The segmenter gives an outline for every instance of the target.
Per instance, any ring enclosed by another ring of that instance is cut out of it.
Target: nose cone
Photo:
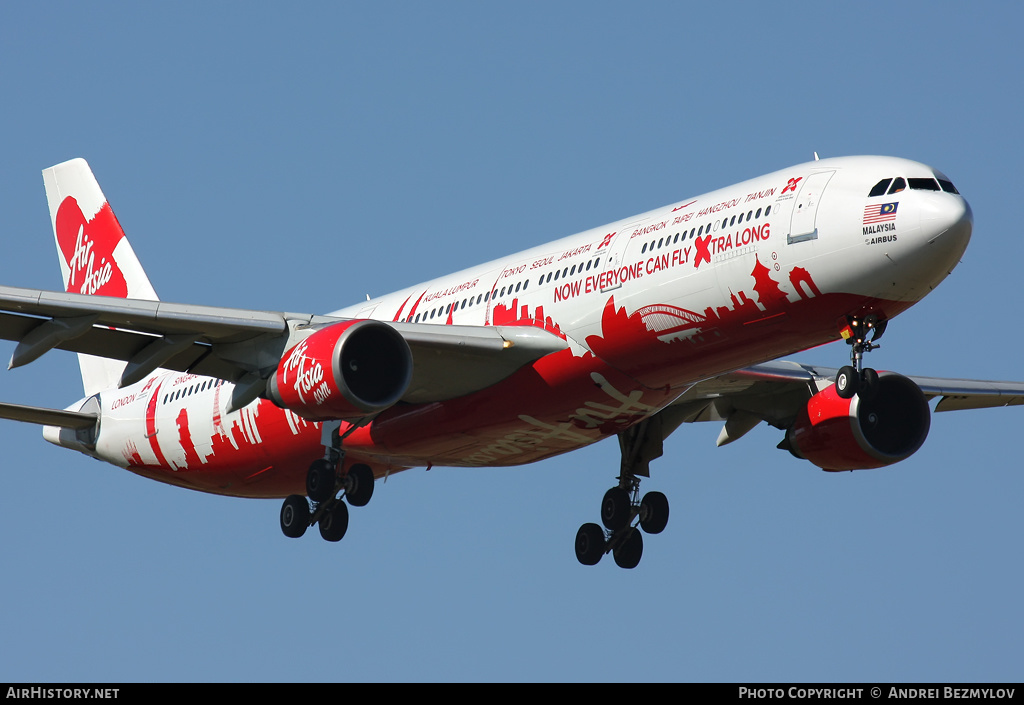
[[[914,193],[913,205],[917,210],[919,227],[916,232],[908,241],[909,247],[903,260],[904,274],[903,283],[909,286],[906,295],[909,300],[919,300],[936,287],[949,275],[959,262],[969,242],[973,225],[973,214],[967,202],[959,195],[939,192],[935,193]]]
[[[958,264],[969,242],[973,226],[973,215],[970,207],[960,195],[943,192],[910,191],[899,201],[895,232],[891,240],[886,243],[884,255],[887,264],[878,271],[884,275],[889,297],[903,301],[918,302],[940,284]]]
[[[973,213],[967,201],[959,196],[943,193],[937,193],[923,200],[919,206],[920,220],[922,237],[928,246],[934,246],[944,252],[949,263],[948,272],[957,263],[968,245],[973,227]]]

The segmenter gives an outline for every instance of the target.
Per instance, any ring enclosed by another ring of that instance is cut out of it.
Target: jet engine
[[[377,413],[395,404],[406,391],[412,377],[412,354],[406,341],[396,330],[382,322],[370,320],[354,320],[334,324],[317,331],[287,351],[267,385],[267,396],[276,404],[312,421],[337,419],[350,420]]]
[[[825,470],[837,471],[878,468],[906,459],[918,450],[926,439],[930,426],[930,409],[922,392],[912,380],[894,373],[882,372],[879,376],[879,389],[868,399],[863,399],[859,394],[850,399],[840,398],[832,385],[813,396],[787,432],[786,442],[791,452]]]

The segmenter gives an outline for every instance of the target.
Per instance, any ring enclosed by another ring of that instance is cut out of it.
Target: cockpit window
[[[939,177],[938,182],[944,192],[955,194],[959,194],[958,190],[954,186],[950,181],[940,178]]]
[[[890,188],[887,193],[890,195],[900,192],[906,188],[906,184],[905,180],[901,177],[897,177],[893,182]]]
[[[922,190],[939,191],[940,189],[939,185],[934,178],[909,178],[908,180],[910,189],[915,190]]]
[[[869,197],[873,197],[877,196],[884,195],[888,187],[892,180],[891,178],[886,178],[877,183],[869,192]]]

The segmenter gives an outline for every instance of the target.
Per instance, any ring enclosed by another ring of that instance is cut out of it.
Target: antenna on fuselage
[[[819,159],[818,155],[816,151],[813,152],[814,157],[814,161],[819,161]]]

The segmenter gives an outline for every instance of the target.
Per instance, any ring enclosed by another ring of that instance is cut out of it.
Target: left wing
[[[735,441],[762,421],[781,429],[789,428],[814,395],[830,386],[839,370],[786,361],[776,361],[741,369],[700,382],[693,386],[666,411],[667,417],[677,425],[685,422],[720,421],[725,423],[717,442],[719,446]],[[934,411],[943,411],[1024,405],[1024,383],[908,376],[920,389],[927,400],[939,399]]]

